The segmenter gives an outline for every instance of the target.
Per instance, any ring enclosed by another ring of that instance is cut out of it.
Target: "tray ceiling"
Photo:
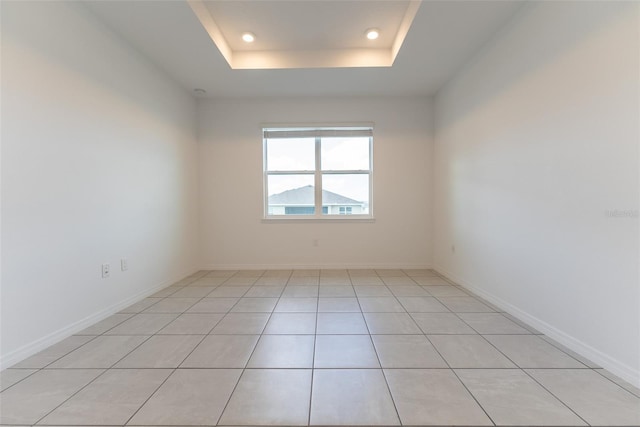
[[[189,4],[205,29],[231,68],[236,69],[334,68],[349,67],[388,67],[392,66],[422,1],[329,1],[323,0],[283,1],[222,1],[188,0]],[[374,40],[367,39],[365,32],[372,28],[379,30],[380,36]],[[257,37],[253,43],[243,42],[242,35],[247,32],[253,33]]]

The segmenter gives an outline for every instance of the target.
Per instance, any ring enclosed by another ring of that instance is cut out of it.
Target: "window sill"
[[[363,223],[375,223],[375,218],[371,216],[349,215],[317,217],[318,216],[298,216],[288,215],[286,216],[274,216],[262,218],[261,222],[264,223],[329,223],[333,222],[344,223],[350,223],[354,222]]]

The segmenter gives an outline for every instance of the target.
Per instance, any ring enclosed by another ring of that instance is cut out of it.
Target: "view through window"
[[[265,211],[267,217],[293,217],[306,218],[338,216],[353,218],[364,217],[371,217],[372,173],[372,146],[373,142],[372,127],[325,127],[321,128],[263,128]]]

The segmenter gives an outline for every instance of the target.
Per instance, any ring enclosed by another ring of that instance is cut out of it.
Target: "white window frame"
[[[373,124],[353,126],[293,126],[289,125],[285,126],[266,125],[262,128],[263,146],[263,220],[328,220],[332,221],[341,220],[351,221],[364,220],[373,220]],[[369,175],[369,212],[366,214],[334,215],[322,213],[322,174],[327,175]],[[314,175],[314,215],[269,215],[269,199],[268,178],[272,175]],[[321,137],[332,137],[346,136],[367,136],[369,140],[369,170],[322,170],[321,160]],[[267,139],[276,135],[281,138],[286,137],[296,138],[305,137],[313,137],[315,141],[315,170],[269,171],[267,163]]]

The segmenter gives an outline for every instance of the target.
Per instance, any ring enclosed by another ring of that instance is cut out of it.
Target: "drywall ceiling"
[[[518,1],[422,1],[392,66],[359,68],[347,67],[272,69],[232,69],[188,1],[133,1],[92,1],[84,3],[105,25],[118,34],[188,91],[198,88],[206,90],[208,97],[283,96],[297,96],[432,95],[467,62],[471,60],[487,41],[511,19],[523,3]],[[333,30],[333,25],[343,26],[348,21],[341,15],[332,20],[324,16],[327,22],[311,18],[305,23],[300,22],[306,4],[312,0],[286,0],[279,3],[294,5],[289,13],[280,8],[284,20],[293,19],[298,21],[292,28],[300,30],[312,25],[325,27],[325,31],[314,30],[311,34],[336,47],[339,40],[328,33],[347,34],[351,29]],[[227,10],[227,18],[218,17],[228,35],[235,31],[254,31],[259,38],[262,31],[277,33],[277,24],[265,18],[254,29],[238,28],[244,16],[262,16],[251,14],[235,16]],[[313,37],[284,42],[274,37],[269,43],[268,49],[287,48],[314,50]],[[324,10],[330,10],[331,4],[356,3],[374,8],[379,1],[354,0],[350,1],[325,1]],[[231,9],[224,1],[205,5],[210,13],[220,9]],[[356,48],[355,33],[365,31],[359,28],[342,46]],[[398,8],[389,6],[387,15],[397,21]],[[263,1],[243,2],[244,6],[260,8]],[[365,26],[365,21],[359,20],[357,26]],[[383,26],[376,22],[371,26]]]
[[[231,48],[238,51],[270,50],[306,50],[327,49],[382,47],[390,48],[410,2],[401,0],[367,2],[359,1],[281,1],[206,1],[202,2],[218,24]],[[365,31],[369,28],[378,28],[380,32],[379,40],[371,41],[365,37]],[[251,31],[257,35],[257,40],[250,44],[243,42],[241,36],[244,31]]]
[[[323,0],[285,1],[279,0],[247,1],[243,0],[227,1],[187,0],[190,6],[231,68],[238,69],[336,68],[353,67],[391,67],[420,6],[421,0],[403,1],[329,1]],[[379,37],[370,40],[365,34],[373,28]],[[242,39],[247,33],[253,39],[249,42]]]

